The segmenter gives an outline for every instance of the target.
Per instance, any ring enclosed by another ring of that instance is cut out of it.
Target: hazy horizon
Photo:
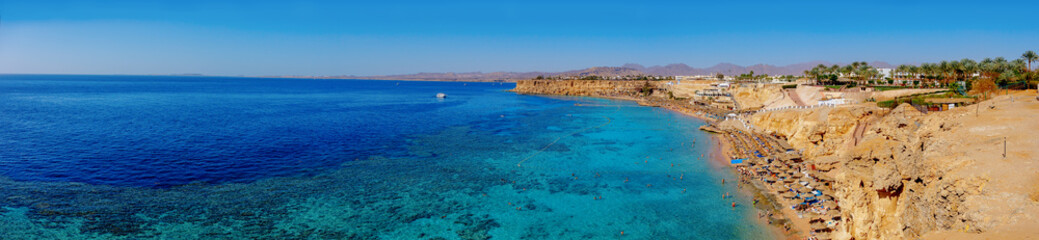
[[[407,2],[347,3],[258,1],[248,4],[220,1],[150,2],[120,1],[98,4],[69,1],[10,1],[0,4],[0,73],[61,74],[115,74],[140,75],[189,74],[236,76],[274,76],[391,75],[427,72],[552,72],[635,63],[647,66],[681,63],[700,68],[726,63],[744,66],[763,64],[778,66],[815,61],[846,63],[854,61],[879,61],[895,64],[992,57],[1018,58],[1023,51],[1039,49],[1039,22],[1029,10],[1039,8],[1039,3],[1027,2],[998,4],[970,2],[887,2],[871,4],[798,2],[689,3],[596,1],[592,2],[494,2],[460,1],[444,3]]]

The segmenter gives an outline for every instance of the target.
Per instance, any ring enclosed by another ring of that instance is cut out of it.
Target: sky
[[[1039,1],[1000,2],[996,1],[720,1],[486,1],[222,1],[88,1],[0,0],[0,73],[83,74],[196,74],[238,76],[302,75],[306,76],[403,74],[425,72],[565,71],[595,66],[618,66],[630,62],[649,66],[682,63],[695,67],[708,67],[719,63],[784,65],[812,61],[846,62],[857,61],[884,61],[893,64],[1001,56],[1016,60],[1025,50],[1039,50]]]

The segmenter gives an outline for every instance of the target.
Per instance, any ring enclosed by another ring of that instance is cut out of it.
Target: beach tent
[[[813,231],[818,232],[827,232],[832,231],[825,223],[821,222],[817,222],[810,224],[810,225]]]

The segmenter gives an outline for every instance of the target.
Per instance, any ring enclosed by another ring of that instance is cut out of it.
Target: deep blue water
[[[498,112],[518,103],[514,97],[499,93],[514,84],[413,82],[385,81],[363,81],[194,77],[72,76],[0,76],[0,160],[3,164],[0,174],[21,181],[65,181],[124,186],[171,186],[197,181],[209,183],[248,182],[263,178],[311,173],[339,165],[344,161],[374,155],[395,156],[401,154],[402,135],[425,133]],[[431,96],[450,88],[452,96],[442,101]]]
[[[499,239],[754,239],[770,237],[762,227],[746,219],[754,211],[745,198],[720,199],[724,192],[736,192],[732,185],[719,185],[720,179],[732,177],[726,169],[706,163],[712,139],[696,129],[703,122],[666,111],[613,100],[516,95],[507,91],[515,84],[195,77],[123,76],[0,75],[0,231],[0,235],[23,239]],[[440,91],[449,95],[445,100],[432,97]]]

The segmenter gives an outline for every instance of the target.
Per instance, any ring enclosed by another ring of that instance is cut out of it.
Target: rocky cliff
[[[510,91],[525,94],[562,95],[571,96],[613,97],[624,98],[633,98],[641,95],[644,88],[648,94],[667,94],[660,91],[661,82],[653,81],[618,81],[596,80],[521,80],[517,82],[516,88]]]
[[[765,112],[756,114],[748,119],[750,123],[766,132],[786,137],[791,145],[804,151],[807,162],[815,164],[836,180],[835,191],[845,221],[834,236],[838,239],[913,239],[935,232],[952,232],[972,239],[983,233],[1001,232],[1010,226],[1038,227],[1034,216],[1039,210],[1038,199],[1028,197],[1038,192],[1039,166],[1035,157],[1039,142],[1033,139],[1039,128],[1029,117],[1039,117],[1039,104],[1033,100],[1013,102],[997,99],[990,102],[986,110],[961,108],[946,112],[924,114],[906,105],[890,110],[867,105]],[[1017,161],[1006,160],[998,147],[1003,135],[1016,140],[1017,145],[1008,149],[1008,156],[1019,156]],[[1003,121],[1022,114],[1026,115],[1018,121]],[[1017,132],[1011,130],[1013,125],[1022,125]],[[991,185],[995,179],[1006,184]]]
[[[733,99],[737,104],[738,107],[745,110],[758,109],[784,98],[781,85],[773,84],[747,84],[745,85],[739,85],[730,89]]]

